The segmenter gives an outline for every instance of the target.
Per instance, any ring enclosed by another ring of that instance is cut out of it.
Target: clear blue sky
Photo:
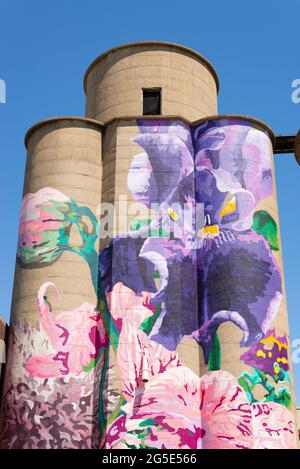
[[[148,2],[125,0],[106,1],[92,0],[78,1],[0,0],[0,79],[5,79],[7,86],[7,104],[0,104],[1,205],[0,294],[0,313],[7,319],[9,315],[14,269],[19,213],[21,201],[25,162],[24,133],[34,122],[57,115],[84,115],[83,74],[92,60],[105,50],[121,43],[144,40],[162,40],[180,43],[195,49],[208,58],[214,65],[220,78],[219,113],[238,113],[254,116],[267,122],[277,134],[295,134],[300,126],[300,106],[291,102],[291,81],[300,77],[299,31],[300,0],[253,0],[247,3],[240,0],[214,1],[191,0],[187,1],[152,0]],[[299,244],[300,236],[300,168],[292,155],[277,155],[275,159],[284,256],[285,275],[290,322],[291,338],[300,338],[300,324],[299,303],[300,285],[298,272],[300,260]],[[298,401],[300,404],[300,364],[294,365]]]

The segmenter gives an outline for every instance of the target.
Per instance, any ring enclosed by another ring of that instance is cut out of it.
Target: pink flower
[[[117,283],[114,287],[112,292],[107,295],[108,306],[112,316],[116,323],[120,325],[120,332],[117,351],[116,353],[121,382],[122,391],[128,400],[132,399],[135,394],[135,390],[142,384],[142,358],[146,347],[149,358],[149,372],[151,376],[154,376],[170,367],[179,366],[179,361],[176,353],[169,351],[159,344],[150,340],[146,334],[138,328],[146,318],[150,317],[153,313],[149,305],[149,295],[145,291],[140,297],[133,291],[121,283]]]
[[[258,449],[268,448],[269,449],[286,449],[297,448],[296,434],[293,415],[291,413],[286,407],[278,403],[272,402],[256,404],[252,405],[254,435],[254,444],[253,448]]]
[[[108,305],[113,317],[120,329],[119,343],[116,354],[121,382],[122,392],[128,401],[122,405],[120,415],[107,427],[105,447],[114,449],[134,447],[139,448],[145,447],[174,449],[179,448],[228,449],[288,447],[295,447],[295,432],[292,414],[283,406],[275,403],[250,405],[246,395],[234,376],[225,371],[217,371],[209,372],[199,378],[196,374],[186,367],[181,365],[176,354],[170,352],[162,346],[150,340],[140,328],[141,323],[152,314],[148,301],[149,294],[143,291],[140,297],[122,283],[118,283],[108,295]],[[142,372],[146,364],[149,368],[146,383],[142,379]],[[143,356],[147,358],[143,363]]]
[[[20,219],[17,256],[23,266],[30,266],[39,265],[51,262],[57,258],[61,253],[58,249],[58,245],[68,233],[71,222],[68,216],[68,212],[70,212],[69,198],[57,190],[46,187],[36,192],[25,195],[22,202]]]
[[[126,415],[126,419],[116,421],[108,430],[106,446],[113,449],[122,442],[138,447],[142,445],[153,448],[250,448],[253,441],[251,409],[245,394],[233,376],[223,371],[210,372],[200,378],[187,368],[181,366],[171,368],[148,382],[144,388],[137,391],[134,399],[124,405],[122,409]]]
[[[296,435],[292,414],[282,405],[275,403],[250,405],[244,392],[232,375],[224,371],[209,372],[200,378],[186,367],[180,366],[168,370],[152,379],[144,387],[137,390],[134,398],[122,407],[123,414],[115,420],[107,430],[106,443],[106,448],[143,447],[174,449],[220,449],[297,448]]]
[[[31,375],[41,377],[51,377],[73,373],[78,376],[83,370],[83,366],[88,367],[92,359],[97,357],[100,347],[106,347],[108,342],[99,313],[92,304],[84,303],[81,306],[70,311],[63,311],[57,315],[53,314],[50,306],[45,295],[48,287],[52,286],[56,288],[53,283],[47,282],[40,287],[38,295],[38,306],[41,326],[46,333],[53,349],[55,353],[33,356],[26,362],[26,368]],[[56,289],[58,301],[60,297],[58,289]]]

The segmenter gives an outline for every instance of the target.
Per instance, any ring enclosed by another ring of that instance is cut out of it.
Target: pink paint
[[[97,357],[100,347],[106,347],[108,342],[99,313],[95,312],[95,308],[92,304],[84,303],[79,307],[69,311],[63,311],[56,315],[52,312],[49,304],[46,299],[46,293],[48,288],[52,286],[56,289],[57,299],[60,300],[60,293],[53,283],[47,282],[40,287],[38,294],[38,307],[41,325],[46,334],[53,349],[56,353],[33,356],[26,362],[26,368],[31,375],[39,377],[52,377],[72,373],[78,376],[82,371],[84,366],[89,366],[91,359]]]
[[[149,295],[146,291],[140,296],[136,295],[133,291],[121,283],[117,283],[114,287],[112,292],[107,295],[108,307],[115,321],[122,320],[122,325],[120,332],[118,346],[116,354],[121,380],[122,391],[128,401],[134,397],[136,389],[142,386],[142,362],[143,350],[147,347],[147,357],[150,376],[155,376],[165,369],[178,366],[179,362],[176,352],[170,352],[161,345],[149,339],[147,335],[139,328],[142,322],[153,314],[153,310],[147,307]]]

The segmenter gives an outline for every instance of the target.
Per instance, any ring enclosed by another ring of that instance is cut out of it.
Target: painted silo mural
[[[279,249],[276,222],[268,210],[260,208],[262,202],[272,196],[274,188],[272,176],[272,146],[267,133],[244,119],[218,119],[205,121],[192,127],[178,121],[138,121],[139,131],[133,141],[144,150],[134,157],[128,175],[128,186],[137,201],[156,211],[154,218],[133,224],[136,229],[112,240],[109,246],[100,253],[100,273],[112,318],[120,332],[116,356],[121,383],[120,411],[108,428],[105,444],[109,448],[295,448],[295,431],[290,406],[288,351],[287,335],[276,332],[276,318],[283,296],[281,272],[275,254]],[[222,363],[222,338],[218,336],[221,326],[229,323],[241,331],[239,360],[246,369],[236,376],[230,362]],[[203,366],[197,375],[181,361],[178,346],[187,337],[199,344],[203,358]],[[262,398],[258,400],[255,396],[256,386],[263,388]],[[145,367],[150,375],[143,380]]]
[[[243,118],[219,118],[190,125],[180,120],[150,119],[136,121],[135,150],[127,176],[127,186],[135,201],[145,207],[146,219],[140,216],[130,222],[127,232],[118,234],[98,251],[99,226],[96,216],[90,209],[56,189],[47,187],[25,195],[22,205],[17,258],[21,269],[44,269],[62,260],[67,251],[89,267],[91,282],[97,302],[78,304],[71,310],[56,312],[60,299],[60,288],[49,280],[40,284],[36,292],[36,308],[39,320],[34,324],[19,318],[13,324],[10,361],[4,394],[4,420],[1,437],[2,447],[19,448],[222,448],[296,448],[296,433],[291,406],[288,334],[278,319],[284,300],[284,292],[276,216],[272,203],[275,188],[272,173],[272,145],[266,130]],[[189,367],[180,350],[183,343],[188,343],[200,358],[198,371]],[[70,234],[74,226],[80,237],[80,244],[73,245]],[[228,338],[238,344],[232,355],[228,354]],[[49,292],[55,295],[55,303],[49,300]]]

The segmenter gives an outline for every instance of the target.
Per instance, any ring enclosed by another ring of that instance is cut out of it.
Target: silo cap
[[[129,43],[122,44],[114,47],[108,50],[101,54],[90,64],[85,73],[83,82],[84,86],[84,90],[86,93],[87,86],[87,82],[88,76],[96,64],[110,55],[114,53],[123,49],[130,49],[135,48],[144,47],[155,50],[155,49],[160,47],[165,48],[172,48],[177,51],[185,54],[189,54],[192,58],[193,57],[200,62],[209,70],[215,81],[217,94],[219,90],[219,79],[216,71],[214,67],[209,60],[195,50],[189,47],[179,44],[171,42],[165,41],[159,41],[140,41]]]

